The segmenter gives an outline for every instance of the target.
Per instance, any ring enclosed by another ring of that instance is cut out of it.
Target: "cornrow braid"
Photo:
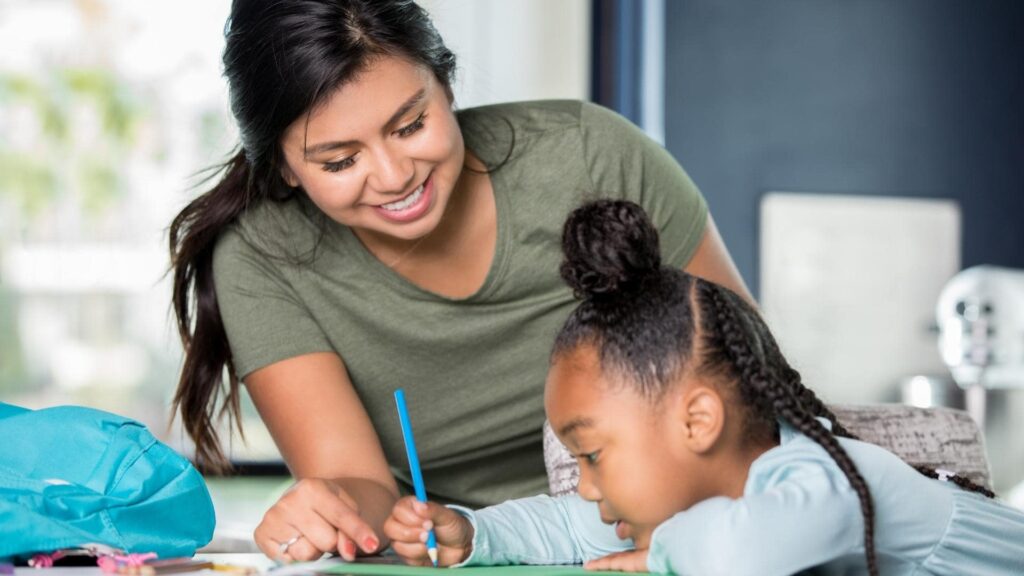
[[[815,417],[823,417],[830,421],[832,428],[832,435],[852,439],[859,439],[845,428],[834,413],[827,406],[813,391],[802,383],[801,375],[786,361],[776,340],[763,321],[754,322],[754,326],[762,343],[768,347],[765,353],[765,361],[771,369],[769,373],[775,373],[781,381]]]
[[[784,420],[824,448],[847,478],[859,498],[864,522],[864,543],[869,575],[878,576],[879,572],[874,540],[874,506],[868,485],[848,454],[839,443],[833,433],[815,418],[817,412],[828,411],[816,396],[801,394],[798,388],[806,388],[796,382],[770,378],[763,361],[758,359],[751,347],[751,334],[744,330],[743,323],[737,315],[737,308],[746,313],[746,309],[729,301],[730,295],[722,288],[712,283],[697,279],[698,301],[707,339],[717,340],[737,372],[740,393],[757,411],[759,416],[770,414]],[[705,313],[706,305],[712,309]],[[759,318],[752,323],[757,326]]]
[[[780,379],[798,395],[802,404],[810,409],[815,416],[824,417],[832,423],[832,434],[836,436],[859,440],[857,436],[848,431],[839,421],[835,415],[816,395],[811,389],[803,385],[799,373],[789,365],[782,353],[775,339],[767,328],[760,323],[756,323],[761,341],[769,347],[765,360],[780,376]],[[954,474],[946,476],[946,480],[965,490],[982,494],[989,498],[995,498],[995,492],[961,475]],[[924,476],[934,479],[941,479],[937,469],[923,465],[913,465],[912,467]]]

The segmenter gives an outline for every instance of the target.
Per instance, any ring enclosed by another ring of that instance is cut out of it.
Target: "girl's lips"
[[[417,219],[424,215],[429,209],[432,203],[434,189],[432,175],[422,185],[423,190],[420,193],[420,198],[413,204],[400,210],[389,210],[380,206],[374,206],[373,208],[379,215],[388,220],[401,223],[412,221]],[[416,194],[416,190],[409,194]]]

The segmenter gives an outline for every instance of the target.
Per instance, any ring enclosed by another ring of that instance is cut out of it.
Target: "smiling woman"
[[[285,132],[281,143],[284,157],[283,177],[290,186],[302,189],[313,203],[331,219],[350,228],[371,253],[383,262],[395,261],[436,229],[455,191],[465,156],[465,146],[452,108],[451,95],[428,69],[400,57],[384,56],[370,62],[358,81],[334,92],[321,106],[294,121]],[[443,243],[436,242],[422,247],[421,251],[443,252]]]
[[[621,116],[581,101],[522,102],[454,110],[451,87],[454,59],[422,9],[410,1],[302,0],[286,2],[234,1],[223,62],[243,146],[216,185],[185,208],[171,225],[170,242],[175,271],[174,304],[187,357],[175,400],[202,466],[226,466],[213,425],[223,408],[236,415],[242,381],[297,482],[265,515],[254,536],[267,555],[306,560],[334,550],[348,559],[386,546],[381,526],[401,492],[410,489],[400,429],[394,420],[393,389],[405,387],[419,438],[422,467],[431,499],[477,506],[544,491],[547,484],[542,457],[543,389],[552,339],[574,305],[572,292],[559,280],[560,234],[566,215],[587,197],[610,196],[638,201],[653,215],[669,262],[745,292],[696,187],[669,154]],[[228,380],[224,402],[219,399],[225,366]]]

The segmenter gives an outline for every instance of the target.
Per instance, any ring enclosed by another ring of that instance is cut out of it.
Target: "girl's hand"
[[[359,550],[368,554],[378,551],[381,542],[368,523],[360,516],[358,503],[336,482],[323,479],[301,479],[294,484],[266,513],[254,533],[255,542],[265,555],[273,559],[284,562],[317,560],[326,552],[338,552],[346,561],[354,560]],[[282,546],[294,539],[282,554]]]
[[[614,553],[598,559],[590,561],[584,564],[585,570],[606,571],[639,572],[648,572],[647,563],[648,551],[645,549]]]
[[[427,555],[426,540],[428,531],[433,528],[438,548],[439,566],[448,566],[460,563],[469,557],[472,550],[473,528],[469,520],[453,510],[432,502],[423,503],[410,495],[396,502],[389,517],[384,524],[384,534],[392,540],[392,548],[409,565],[429,566],[433,564]]]

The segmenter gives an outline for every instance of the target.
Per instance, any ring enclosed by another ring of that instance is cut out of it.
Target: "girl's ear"
[[[707,454],[717,445],[722,435],[725,423],[725,409],[723,399],[717,390],[708,384],[697,383],[684,392],[681,399],[679,414],[684,434],[684,441],[689,449],[695,454]]]

